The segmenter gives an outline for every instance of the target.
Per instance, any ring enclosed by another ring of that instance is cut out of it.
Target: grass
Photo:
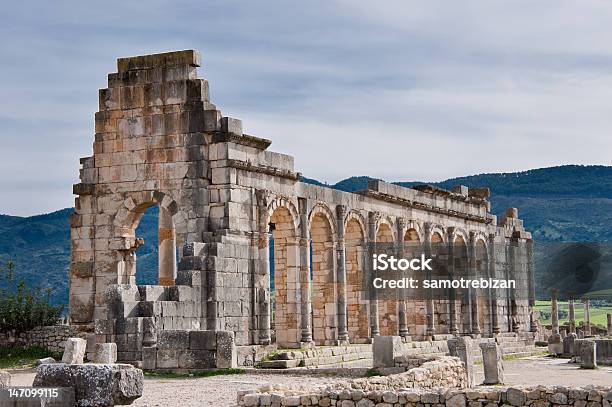
[[[185,379],[194,378],[211,377],[224,375],[243,374],[246,372],[245,369],[229,368],[224,369],[206,370],[199,370],[188,373],[177,373],[170,371],[145,371],[144,374],[147,377],[153,378],[176,379]]]
[[[61,359],[61,355],[59,355],[38,347],[20,348],[22,347],[0,347],[0,369],[33,367],[37,359],[52,357],[56,359]]]
[[[589,310],[590,322],[593,324],[605,327],[607,326],[607,314],[612,312],[612,306],[596,307],[592,305]],[[582,304],[576,302],[574,307],[576,323],[579,324],[584,320],[584,312]],[[535,306],[535,310],[543,310],[550,311],[550,301],[537,300]],[[558,303],[559,309],[568,310],[569,306],[567,301],[559,301]],[[560,325],[563,325],[565,322],[569,323],[569,317],[564,318],[559,318]],[[542,324],[551,324],[551,319],[545,319],[541,318],[540,320]]]

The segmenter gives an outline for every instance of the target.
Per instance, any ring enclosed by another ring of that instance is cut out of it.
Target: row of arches
[[[377,328],[380,335],[409,335],[420,337],[427,335],[429,313],[433,315],[438,325],[436,333],[472,332],[475,325],[485,326],[488,312],[488,300],[466,297],[453,301],[448,300],[424,301],[378,300],[373,302],[364,295],[365,245],[368,241],[387,243],[397,242],[399,233],[404,233],[401,240],[419,245],[424,243],[424,229],[415,222],[409,222],[402,228],[395,227],[391,219],[383,217],[366,221],[358,212],[350,211],[346,215],[339,210],[336,217],[324,204],[316,204],[308,215],[299,212],[289,199],[275,199],[270,205],[263,220],[270,243],[272,302],[272,325],[277,344],[290,346],[303,340],[305,328],[309,330],[315,343],[320,345],[333,344],[345,338],[352,343],[367,343]],[[463,248],[467,261],[468,237],[464,232],[445,236],[443,227],[435,226],[428,231],[431,244],[443,243],[452,237],[454,245]],[[482,238],[476,240],[476,267],[488,267],[487,241]],[[301,306],[309,300],[311,305],[305,324]],[[308,253],[307,265],[303,264],[303,251]]]

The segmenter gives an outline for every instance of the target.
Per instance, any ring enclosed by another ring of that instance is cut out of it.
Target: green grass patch
[[[210,377],[226,375],[243,374],[247,371],[245,369],[233,368],[224,368],[226,369],[204,370],[197,370],[192,372],[186,373],[178,373],[170,371],[144,371],[144,376],[151,378],[178,379],[200,378],[205,377]]]
[[[26,348],[18,347],[0,347],[0,369],[15,368],[24,368],[33,367],[37,359],[52,357],[56,359],[61,359],[61,355],[53,353],[38,347],[30,347]]]
[[[597,307],[592,304],[589,310],[590,322],[593,324],[603,327],[607,327],[607,314],[612,312],[612,306],[607,306]],[[584,310],[582,304],[576,301],[574,306],[576,323],[577,325],[584,321]],[[551,311],[550,301],[536,300],[535,309],[538,310]],[[567,301],[559,301],[558,306],[560,310],[568,310],[569,306]],[[562,325],[569,322],[569,317],[559,318],[560,325]],[[553,323],[550,318],[546,319],[541,318],[540,321],[544,325]]]
[[[365,372],[364,377],[382,376],[382,374],[375,368],[370,368]]]

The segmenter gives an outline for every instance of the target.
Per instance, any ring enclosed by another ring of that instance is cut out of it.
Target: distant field
[[[607,314],[612,312],[612,306],[608,306],[597,308],[590,306],[590,318],[591,324],[599,325],[603,327],[607,327]],[[582,304],[575,302],[575,317],[577,324],[584,320],[584,312]],[[536,301],[535,310],[541,310],[550,311],[550,301],[541,301]],[[564,301],[558,301],[559,309],[568,310],[568,303]],[[551,322],[550,318],[540,320],[542,324],[550,324]],[[561,325],[570,320],[567,318],[560,318],[559,322]]]

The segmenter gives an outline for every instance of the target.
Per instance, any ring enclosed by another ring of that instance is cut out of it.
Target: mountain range
[[[457,185],[472,187],[490,187],[492,212],[500,216],[508,206],[517,207],[527,229],[531,231],[536,242],[588,241],[593,242],[612,242],[612,166],[593,166],[567,165],[510,173],[481,174],[449,179],[441,182],[399,181],[394,183],[407,187],[425,183],[447,189]],[[67,208],[51,213],[28,217],[0,215],[0,264],[12,259],[19,276],[29,284],[53,288],[53,302],[58,303],[67,303],[68,293],[67,282],[70,256],[69,225],[68,217],[74,209]],[[157,263],[156,209],[151,208],[142,219],[136,234],[145,238],[145,245],[138,250],[138,283],[154,283]],[[365,176],[347,178],[331,186],[312,179],[303,178],[304,182],[322,185],[349,192],[365,189],[370,178]]]

